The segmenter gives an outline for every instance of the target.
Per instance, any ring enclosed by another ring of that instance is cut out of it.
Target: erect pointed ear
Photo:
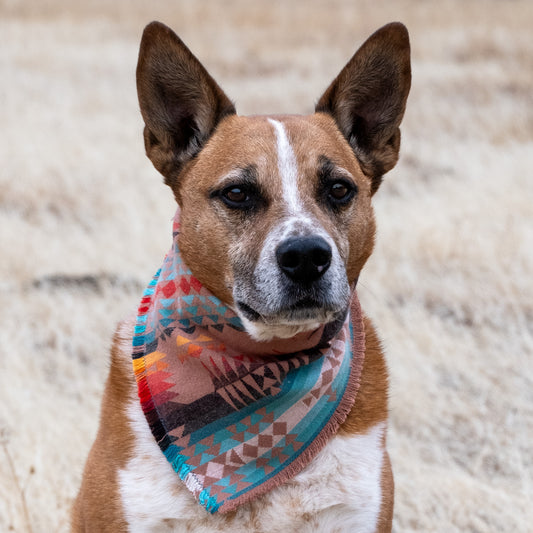
[[[141,42],[137,67],[137,88],[141,112],[145,123],[144,136],[146,152],[156,168],[165,178],[165,182],[176,191],[177,178],[183,166],[199,152],[218,124],[225,116],[236,113],[232,103],[198,60],[172,30],[159,22],[152,22],[144,30]]]
[[[400,140],[399,126],[403,116],[411,81],[409,36],[407,30],[403,24],[397,22],[386,25],[374,33],[359,49],[321,97],[316,107],[316,111],[330,114],[353,149],[361,165],[363,172],[372,179],[372,192],[374,193],[380,185],[383,174],[393,168],[398,159]]]

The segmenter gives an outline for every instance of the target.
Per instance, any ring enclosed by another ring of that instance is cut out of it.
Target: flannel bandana
[[[170,464],[200,504],[210,512],[227,512],[288,480],[302,470],[318,453],[339,428],[353,405],[358,387],[364,355],[364,333],[362,316],[355,290],[348,319],[287,339],[276,339],[270,342],[256,342],[246,333],[238,316],[199,282],[183,262],[178,249],[179,217],[178,212],[174,222],[173,246],[143,295],[139,308],[133,340],[133,366],[141,405],[154,437]]]

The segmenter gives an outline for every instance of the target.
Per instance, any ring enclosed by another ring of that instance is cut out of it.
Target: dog
[[[150,373],[135,375],[132,370],[132,344],[139,335],[139,319],[133,317],[119,323],[111,351],[111,365],[103,397],[99,430],[86,463],[80,489],[72,511],[72,532],[389,532],[392,526],[394,487],[390,461],[385,445],[388,419],[388,374],[380,343],[371,321],[360,314],[360,322],[350,330],[347,317],[352,310],[357,279],[374,246],[375,224],[371,201],[385,173],[395,166],[399,155],[401,123],[411,82],[408,30],[400,23],[387,24],[367,39],[316,103],[315,113],[311,115],[237,116],[233,103],[183,42],[166,25],[154,22],[144,28],[137,67],[137,88],[144,127],[145,152],[170,187],[181,211],[175,224],[180,258],[190,268],[192,284],[198,283],[198,291],[206,290],[221,313],[229,313],[244,348],[252,347],[245,360],[254,365],[254,346],[279,346],[304,337],[308,344],[317,330],[323,333],[334,322],[335,333],[363,329],[357,374],[349,388],[355,395],[332,429],[305,458],[278,482],[247,497],[226,512],[215,512],[216,499],[204,497],[195,484],[199,478],[174,454],[172,461],[162,453],[147,406],[153,398],[143,399],[142,384]],[[318,352],[307,345],[302,353],[320,357],[332,342],[323,342]],[[210,410],[199,407],[198,416],[212,417]],[[268,364],[278,364],[274,355]]]

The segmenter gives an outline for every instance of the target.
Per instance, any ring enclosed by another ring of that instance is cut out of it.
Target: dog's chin
[[[291,338],[300,333],[307,331],[312,331],[321,326],[320,322],[300,324],[277,324],[273,325],[249,321],[242,317],[242,321],[246,331],[255,340],[261,342],[266,342],[275,339],[286,339]]]
[[[338,312],[317,307],[301,307],[276,314],[272,316],[266,316],[260,314],[242,302],[238,302],[237,310],[246,331],[252,338],[258,341],[269,341],[275,338],[282,339],[290,338],[302,332],[315,330],[321,326],[335,320],[338,316]]]

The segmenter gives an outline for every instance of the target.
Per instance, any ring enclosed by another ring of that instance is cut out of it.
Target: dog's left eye
[[[331,202],[337,205],[345,205],[354,197],[357,192],[357,186],[345,180],[338,180],[330,184],[328,190],[328,196]]]

